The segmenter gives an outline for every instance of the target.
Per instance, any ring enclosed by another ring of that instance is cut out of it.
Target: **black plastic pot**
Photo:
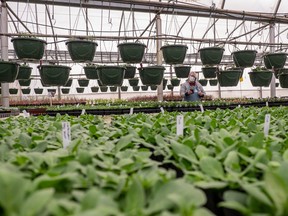
[[[144,50],[145,52],[146,45],[141,43],[135,42],[126,42],[118,45],[119,52],[123,62],[128,63],[139,63],[141,62],[144,55]]]
[[[161,47],[162,52],[163,54],[164,60],[166,64],[182,64],[184,61],[188,47],[185,45],[177,44],[173,44],[175,45],[166,45]]]
[[[72,60],[72,61],[77,62],[89,62],[93,61],[95,55],[96,49],[96,48],[98,45],[96,42],[84,40],[70,40],[66,42],[66,43],[68,50],[69,53]]]

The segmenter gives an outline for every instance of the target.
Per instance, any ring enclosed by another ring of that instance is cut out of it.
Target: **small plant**
[[[257,67],[252,69],[253,73],[254,72],[267,71],[267,68],[265,67],[257,66]]]

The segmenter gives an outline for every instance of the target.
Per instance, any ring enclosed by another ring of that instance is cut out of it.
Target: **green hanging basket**
[[[97,86],[93,86],[95,87],[91,87],[91,91],[95,93],[99,91],[99,87]]]
[[[288,88],[288,73],[283,73],[279,75],[279,81],[281,88]]]
[[[49,86],[62,86],[66,85],[67,81],[68,81],[71,68],[67,66],[57,65],[41,65],[43,66],[38,66],[38,67],[40,74],[41,79],[43,84]]]
[[[20,86],[30,86],[31,82],[31,79],[26,79],[28,80],[18,80]]]
[[[216,72],[218,71],[218,67],[208,66],[204,67],[202,67],[202,70],[204,78],[207,79],[216,78]]]
[[[122,86],[120,87],[121,91],[127,91],[128,90],[128,86]]]
[[[160,85],[163,78],[164,74],[165,67],[158,65],[154,65],[156,66],[151,66],[140,68],[138,68],[141,80],[143,85]]]
[[[139,80],[139,78],[132,78],[128,80],[128,81],[131,87],[132,86],[138,86]]]
[[[172,86],[179,86],[181,81],[182,80],[178,79],[175,78],[170,80]]]
[[[110,86],[109,89],[110,87],[110,92],[116,92],[117,90],[117,86]]]
[[[46,41],[37,38],[25,37],[19,37],[11,39],[11,41],[13,44],[14,49],[16,54],[19,59],[26,60],[39,60],[43,58],[44,53],[46,44],[47,44]]]
[[[269,53],[265,55],[264,56],[264,63],[266,68],[269,69],[273,69],[271,68],[278,69],[283,68],[285,64],[287,57],[287,53]]]
[[[218,47],[207,47],[205,48],[199,49],[200,57],[201,61],[203,65],[216,65],[220,64],[223,56],[224,50],[224,48]]]
[[[275,83],[275,87],[279,87],[279,83]]]
[[[69,78],[64,86],[65,87],[71,87],[73,80],[72,78]]]
[[[166,64],[182,64],[184,61],[188,47],[185,45],[177,44],[179,45],[176,44],[172,45],[166,45],[161,47],[162,52],[163,54],[164,60]]]
[[[31,93],[31,89],[29,88],[25,88],[27,89],[21,89],[22,93],[25,94],[30,94]]]
[[[62,95],[63,94],[69,94],[70,90],[70,88],[61,88]]]
[[[99,79],[98,74],[97,67],[94,65],[90,65],[92,66],[86,66],[82,68],[84,68],[84,72],[86,76],[87,79]]]
[[[133,87],[133,91],[139,91],[140,90],[140,86],[133,86],[132,89]]]
[[[87,79],[78,79],[78,83],[80,87],[87,87],[89,84],[89,80]]]
[[[218,82],[218,80],[217,79],[211,80],[213,79],[209,80],[210,87],[211,86],[217,86]]]
[[[147,91],[148,90],[148,86],[146,85],[142,86],[141,87],[142,92],[143,91]]]
[[[17,94],[18,93],[18,89],[16,88],[10,88],[9,90],[9,94]]]
[[[77,93],[83,93],[85,88],[83,87],[77,87],[76,89]]]
[[[124,42],[126,43],[122,43],[117,46],[119,50],[122,61],[126,63],[139,63],[141,62],[143,58],[146,45],[141,43],[135,42]]]
[[[43,92],[43,88],[34,88],[35,95],[36,94],[42,94]]]
[[[103,85],[112,86],[121,86],[123,82],[125,71],[125,67],[117,66],[99,66],[98,69],[98,75],[100,80]]]
[[[124,79],[130,79],[135,77],[136,71],[136,67],[134,66],[126,66],[125,68],[125,72]]]
[[[18,80],[26,80],[30,79],[30,78],[32,71],[32,67],[30,67],[26,65],[21,65],[20,67],[19,65],[19,70],[18,74],[16,78]]]
[[[96,49],[96,48],[98,45],[96,42],[84,40],[70,40],[66,42],[66,43],[68,51],[73,62],[89,62],[93,61],[95,55]]]
[[[164,78],[163,79],[163,89],[165,89],[167,85],[168,80]]]
[[[236,51],[231,54],[233,58],[234,63],[236,66],[237,67],[245,68],[248,67],[252,67],[256,58],[257,51],[255,50],[239,50],[241,51]]]
[[[174,88],[174,86],[170,84],[167,85],[168,90],[173,90]]]
[[[261,86],[267,87],[269,86],[273,75],[274,74],[270,71],[267,70],[263,71],[249,72],[249,74],[250,80],[252,85],[256,87],[263,87]]]
[[[199,82],[202,86],[206,86],[208,82],[208,80],[202,79],[200,79]]]
[[[16,62],[0,61],[0,83],[9,83],[14,82],[18,74],[19,70],[19,64],[15,63]]]
[[[187,78],[190,72],[191,68],[191,66],[187,66],[181,65],[183,66],[176,66],[174,67],[175,73],[177,78]]]
[[[277,79],[278,79],[280,74],[284,74],[282,73],[288,74],[288,68],[280,68],[282,69],[274,70],[274,74]]]
[[[223,71],[219,71],[216,73],[219,84],[222,87],[226,87],[237,86],[242,73],[244,73],[240,70],[227,70]]]
[[[150,86],[151,90],[155,91],[156,89],[157,91],[157,85],[152,85]]]
[[[100,91],[103,92],[107,92],[108,91],[108,87],[106,86],[100,86]]]

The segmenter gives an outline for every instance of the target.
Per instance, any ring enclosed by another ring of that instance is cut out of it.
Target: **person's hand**
[[[201,97],[205,96],[203,95],[205,94],[200,91],[198,93],[198,95]]]
[[[193,90],[189,90],[189,91],[184,94],[187,96],[193,94]]]

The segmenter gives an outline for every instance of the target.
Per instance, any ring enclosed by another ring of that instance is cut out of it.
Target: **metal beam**
[[[176,2],[170,3],[152,1],[134,0],[92,0],[83,2],[78,0],[29,0],[30,3],[41,4],[48,4],[61,6],[74,7],[82,7],[98,9],[116,10],[120,10],[131,11],[131,5],[133,5],[133,11],[138,12],[154,13],[158,13],[161,11],[162,14],[173,14],[189,16],[207,17],[211,17],[211,12],[213,17],[213,18],[228,19],[253,21],[258,22],[265,22],[288,23],[288,18],[281,16],[274,16],[274,13],[262,13],[242,11],[222,9],[220,8],[214,8],[196,5],[194,4]],[[11,2],[27,2],[27,0],[8,0]]]

